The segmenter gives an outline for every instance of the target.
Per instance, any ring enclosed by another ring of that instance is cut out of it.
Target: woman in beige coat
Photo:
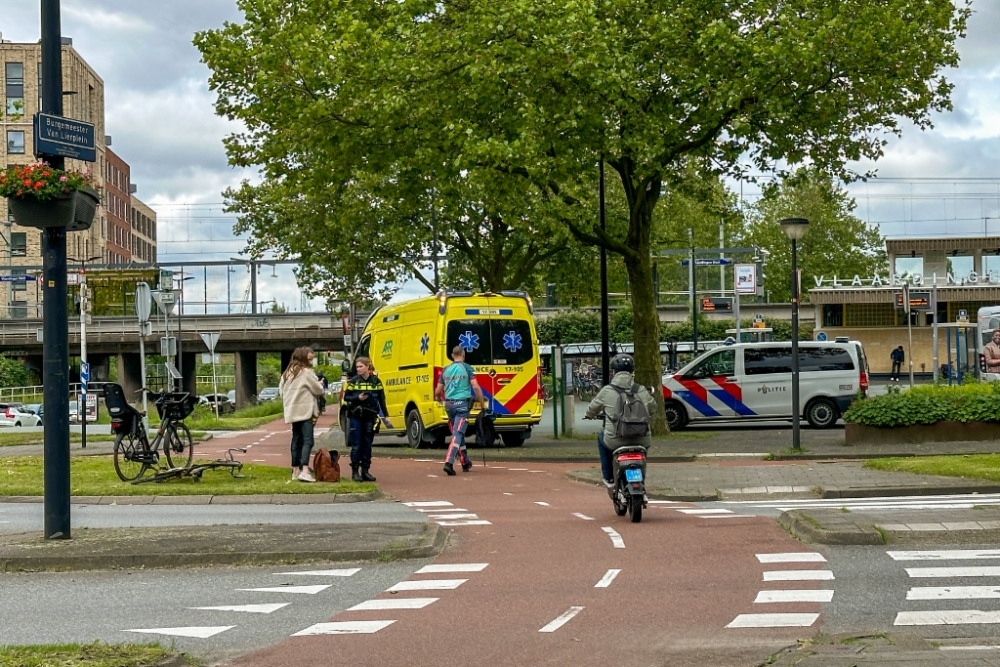
[[[282,375],[279,385],[279,392],[283,401],[284,421],[292,426],[291,451],[292,478],[305,482],[316,482],[309,470],[310,455],[314,444],[314,420],[319,414],[317,398],[323,395],[323,387],[312,368],[314,355],[310,347],[300,347],[293,352],[292,359]]]

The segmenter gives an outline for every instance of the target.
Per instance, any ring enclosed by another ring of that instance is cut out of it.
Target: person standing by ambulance
[[[387,428],[391,428],[391,423],[388,418],[383,385],[378,377],[373,374],[374,370],[370,357],[358,357],[355,362],[356,375],[349,380],[345,389],[344,400],[348,418],[348,443],[351,448],[351,458],[352,480],[356,482],[366,481],[373,482],[377,479],[370,474],[373,441],[376,421],[381,418]]]
[[[468,426],[473,394],[482,406],[486,406],[482,391],[475,377],[475,370],[465,362],[465,350],[460,346],[456,346],[452,352],[453,363],[444,369],[435,388],[435,399],[444,402],[452,434],[452,441],[449,446],[443,470],[450,476],[456,475],[453,465],[457,455],[460,459],[463,471],[468,472],[472,466],[471,460],[468,456],[465,441],[465,432]]]

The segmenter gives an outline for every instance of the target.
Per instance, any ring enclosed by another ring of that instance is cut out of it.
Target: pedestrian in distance
[[[651,443],[648,426],[648,417],[656,408],[655,400],[646,387],[635,382],[634,377],[634,359],[628,354],[618,354],[611,361],[610,368],[613,376],[611,382],[603,387],[590,403],[586,411],[585,419],[594,419],[604,416],[604,426],[598,436],[598,445],[603,479],[606,487],[610,488],[614,486],[612,455],[615,449],[629,445],[640,445],[648,449]],[[626,436],[628,429],[623,428],[622,419],[626,404],[631,399],[640,401],[645,408],[647,427],[643,436]]]
[[[903,346],[901,345],[891,352],[892,369],[891,374],[891,381],[899,382],[899,376],[905,357]]]
[[[993,329],[991,342],[987,343],[984,348],[984,356],[986,367],[986,372],[991,373],[1000,373],[1000,328]]]
[[[351,448],[351,458],[352,480],[356,482],[366,481],[372,482],[377,480],[370,473],[373,440],[376,430],[376,423],[380,418],[387,428],[393,427],[388,417],[383,385],[376,375],[370,357],[358,357],[355,362],[356,375],[348,381],[344,395],[344,402],[348,418],[348,443]]]
[[[452,350],[452,362],[443,371],[435,388],[435,397],[438,402],[443,401],[448,418],[452,435],[443,469],[448,476],[456,475],[453,464],[457,456],[465,473],[471,470],[472,463],[467,453],[465,434],[469,421],[473,398],[477,399],[481,407],[485,405],[484,395],[475,377],[475,370],[465,362],[465,350],[459,345]]]
[[[279,384],[279,393],[283,402],[284,421],[292,426],[291,451],[292,478],[305,482],[316,482],[309,469],[310,457],[314,444],[314,423],[319,414],[317,399],[323,395],[323,388],[312,368],[313,352],[309,347],[300,347],[293,352],[291,360],[281,377]]]

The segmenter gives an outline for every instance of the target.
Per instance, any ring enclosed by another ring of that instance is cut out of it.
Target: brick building
[[[133,257],[136,240],[132,228],[131,180],[128,165],[108,149],[105,124],[104,82],[74,49],[70,38],[63,38],[62,56],[64,100],[64,116],[94,124],[98,160],[91,164],[67,158],[66,169],[78,171],[90,171],[103,200],[90,230],[70,233],[67,239],[67,253],[73,258],[101,257],[92,263],[123,264],[148,261]],[[0,169],[34,162],[32,118],[40,109],[41,48],[39,43],[14,43],[2,41],[0,48]],[[0,233],[0,275],[29,276],[27,280],[0,283],[0,317],[41,317],[40,292],[32,278],[40,272],[33,268],[41,265],[41,233],[38,229],[23,228],[14,223],[4,199],[0,199]],[[146,230],[142,235],[144,255],[155,259],[155,215],[143,204],[143,223]]]

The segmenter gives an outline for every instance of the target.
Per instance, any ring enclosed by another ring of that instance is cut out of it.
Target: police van
[[[472,366],[488,407],[494,413],[496,430],[506,446],[520,446],[541,419],[543,404],[541,388],[541,365],[530,297],[525,292],[477,293],[470,291],[448,291],[424,298],[381,307],[370,315],[352,358],[344,363],[345,373],[354,374],[354,359],[363,356],[371,358],[376,373],[384,385],[388,414],[395,428],[385,432],[406,436],[410,447],[443,446],[449,433],[447,416],[443,405],[434,401],[434,388],[444,368],[451,362],[450,351],[460,345],[466,352],[465,362]]]
[[[692,422],[745,419],[792,419],[792,373],[791,342],[778,343],[745,343],[726,345],[705,353],[674,374],[664,375],[662,384],[667,421],[671,430],[678,430]],[[868,388],[867,362],[860,343],[839,337],[836,342],[799,342],[800,403],[802,415],[814,428],[831,428],[859,394],[866,395]]]

